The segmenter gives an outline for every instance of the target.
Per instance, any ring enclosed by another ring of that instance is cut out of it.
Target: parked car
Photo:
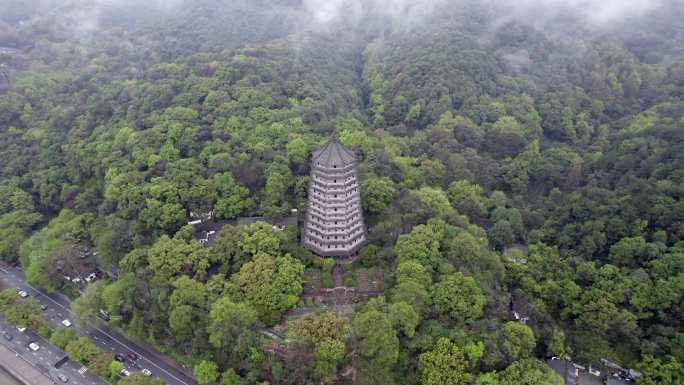
[[[23,298],[24,298],[28,297],[28,293],[27,292],[22,290],[18,290],[18,295]]]
[[[61,382],[66,383],[69,381],[68,377],[66,377],[66,376],[62,374],[58,374],[57,377]]]
[[[72,279],[71,282],[76,283],[80,283],[82,281],[80,277],[76,277]]]
[[[86,282],[90,282],[94,281],[97,277],[96,273],[92,273],[86,277],[85,280]]]
[[[47,311],[47,306],[45,304],[41,304],[40,306],[41,310],[45,311],[46,309]]]
[[[146,368],[143,368],[142,371],[143,374],[147,376],[151,376],[152,374],[150,370]]]
[[[12,341],[13,340],[13,336],[5,331],[5,332],[2,333],[4,338],[9,341]]]
[[[65,319],[61,321],[61,324],[66,327],[71,327],[72,325],[72,323],[67,319]]]
[[[125,376],[129,376],[132,374],[125,368],[120,371],[120,375],[123,377]]]
[[[117,353],[116,355],[115,353],[114,359],[120,362],[125,362],[126,360],[124,355]]]
[[[27,328],[23,326],[18,326],[17,329],[18,331],[23,333],[24,332],[25,332]]]
[[[34,352],[39,350],[40,348],[40,347],[37,343],[33,342],[32,342],[27,346]]]
[[[132,361],[140,359],[139,358],[139,357],[136,353],[130,352],[127,354],[128,358]]]

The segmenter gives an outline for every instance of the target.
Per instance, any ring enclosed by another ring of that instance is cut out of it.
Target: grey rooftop
[[[329,141],[319,149],[313,152],[312,163],[318,166],[329,168],[340,168],[356,162],[356,156],[352,151],[344,147],[339,141],[336,135],[333,135]]]

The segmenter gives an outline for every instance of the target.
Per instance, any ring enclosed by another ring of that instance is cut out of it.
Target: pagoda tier
[[[354,153],[343,146],[335,136],[329,142],[313,153],[312,159],[310,180],[308,192],[309,204],[305,217],[303,230],[301,235],[303,244],[318,255],[329,257],[345,257],[354,255],[366,242],[366,230],[363,220],[357,172],[357,161]]]

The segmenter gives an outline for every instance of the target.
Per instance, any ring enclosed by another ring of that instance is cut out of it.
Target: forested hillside
[[[11,1],[0,3],[0,259],[22,265],[31,284],[78,298],[73,307],[82,319],[97,317],[100,309],[117,316],[109,322],[190,366],[201,384],[401,384],[554,385],[563,383],[543,361],[552,356],[567,356],[588,366],[605,359],[643,372],[636,385],[684,384],[684,23],[684,4],[677,0],[661,1],[647,11],[596,21],[571,12],[522,16],[516,5],[473,1],[416,2],[407,14],[390,12],[375,3],[335,2],[337,11],[322,18],[315,1],[277,0],[242,1],[182,0],[161,4],[132,1]],[[359,156],[362,200],[370,241],[345,271],[345,286],[360,285],[358,271],[379,272],[384,293],[339,314],[313,302],[306,288],[329,283],[333,262],[315,256],[300,245],[296,227],[280,231],[261,222],[247,227],[226,226],[209,248],[200,244],[190,220],[211,210],[218,221],[250,216],[276,217],[306,210],[310,154],[334,132]],[[104,273],[95,283],[77,286],[63,279],[95,267]],[[259,331],[275,330],[285,337],[275,343]],[[528,323],[514,321],[512,311],[525,313]],[[84,247],[94,251],[85,261],[76,254]]]

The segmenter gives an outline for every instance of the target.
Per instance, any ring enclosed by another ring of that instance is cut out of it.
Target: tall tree
[[[435,345],[433,350],[423,353],[419,356],[419,360],[421,368],[421,383],[424,385],[462,385],[469,384],[472,376],[467,371],[469,365],[462,349],[452,342],[445,338],[440,338]]]
[[[288,256],[275,258],[265,253],[259,253],[249,262],[243,265],[239,272],[234,277],[242,295],[249,304],[255,308],[261,320],[270,325],[275,324],[280,318],[282,312],[295,306],[303,289],[302,282],[303,282],[304,266],[297,260]]]
[[[364,312],[357,313],[354,319],[354,329],[359,341],[359,356],[360,360],[359,367],[361,379],[361,383],[370,385],[391,384],[395,382],[392,373],[392,368],[397,361],[399,350],[399,341],[392,325],[390,318],[379,310],[372,309]]]
[[[437,310],[442,314],[447,316],[454,321],[469,321],[479,317],[482,313],[487,300],[474,279],[459,272],[443,277],[442,281],[435,284],[432,290],[432,299]]]

